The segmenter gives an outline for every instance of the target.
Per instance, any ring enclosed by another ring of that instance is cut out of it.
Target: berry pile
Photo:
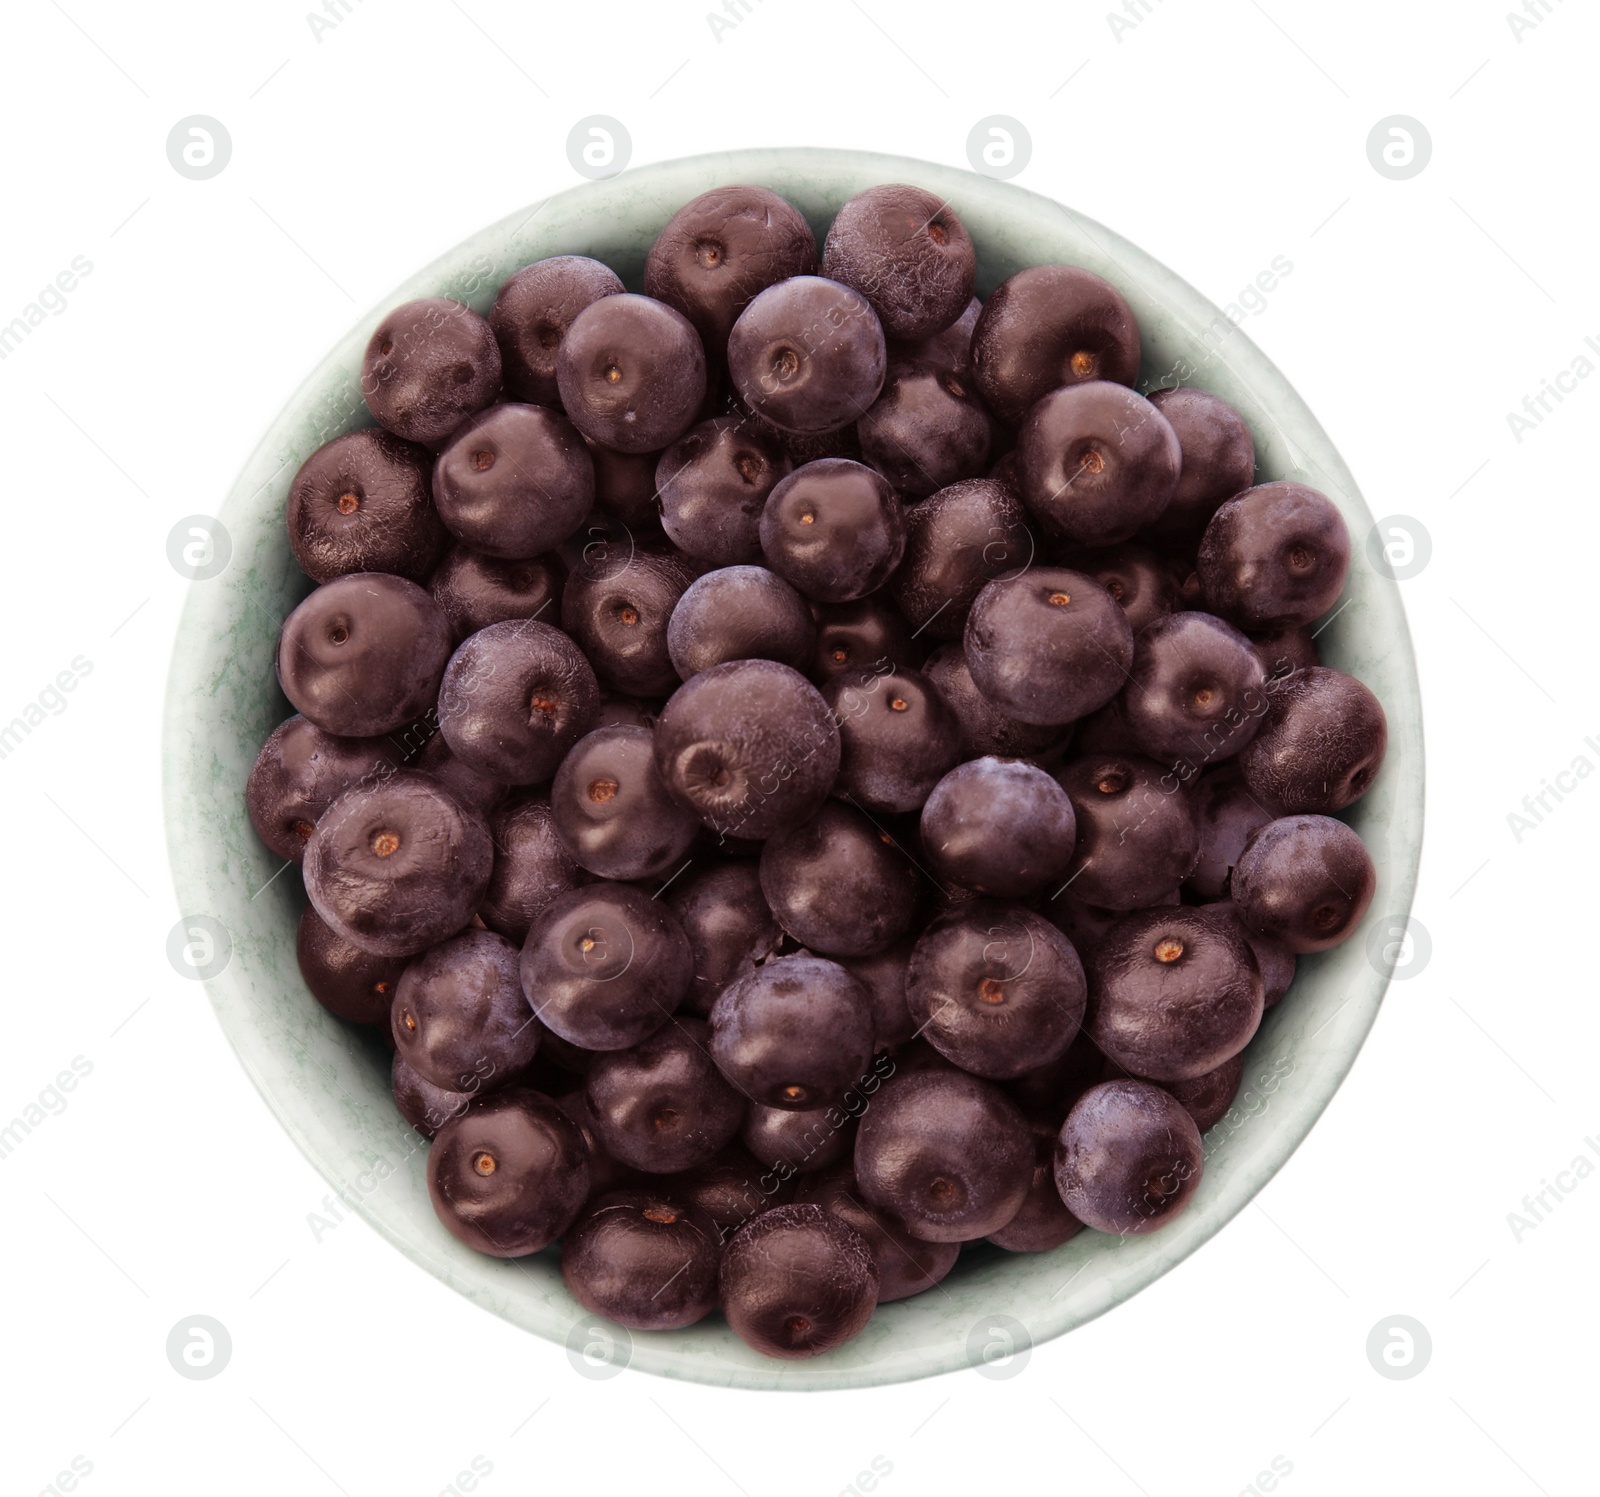
[[[520,269],[487,316],[437,298],[394,308],[367,347],[362,384],[376,426],[336,438],[305,459],[287,501],[288,537],[315,588],[282,624],[276,673],[296,714],[271,733],[248,780],[249,815],[268,848],[301,864],[307,897],[297,950],[308,988],[333,1014],[391,1037],[396,1107],[431,1142],[427,1183],[443,1226],[481,1253],[517,1258],[559,1242],[564,1278],[583,1306],[635,1330],[686,1326],[718,1310],[751,1347],[784,1359],[823,1353],[861,1331],[876,1304],[928,1291],[970,1243],[1046,1252],[1082,1229],[1144,1234],[1174,1219],[1200,1184],[1205,1131],[1228,1112],[1262,1011],[1285,997],[1298,957],[1346,940],[1374,895],[1374,864],[1340,813],[1370,787],[1386,749],[1385,713],[1365,685],[1320,663],[1310,628],[1341,596],[1351,545],[1337,507],[1298,482],[1256,483],[1253,438],[1237,411],[1194,387],[1139,394],[1140,328],[1115,287],[1074,266],[1033,266],[976,300],[974,245],[951,206],[915,187],[890,184],[846,202],[820,248],[797,209],[763,187],[721,187],[682,207],[650,249],[640,295],[595,259],[561,255]]]

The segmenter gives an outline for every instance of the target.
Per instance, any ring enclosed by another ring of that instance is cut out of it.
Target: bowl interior
[[[245,1068],[286,1131],[352,1207],[408,1256],[482,1307],[568,1347],[570,1356],[609,1338],[638,1369],[712,1384],[794,1389],[879,1385],[954,1369],[1069,1330],[1127,1298],[1188,1255],[1236,1214],[1296,1148],[1346,1073],[1377,1012],[1389,972],[1367,938],[1409,911],[1420,849],[1423,771],[1420,704],[1413,657],[1397,586],[1367,564],[1364,543],[1373,519],[1330,441],[1282,375],[1215,306],[1131,243],[1049,199],[970,173],[891,156],[800,148],[718,154],[665,163],[565,192],[477,233],[398,289],[336,345],[274,421],[218,512],[233,552],[220,576],[192,584],[174,650],[165,711],[165,797],[169,849],[182,914],[220,921],[232,951],[207,988],[221,1025]],[[1342,608],[1317,638],[1326,661],[1366,680],[1384,703],[1392,730],[1387,761],[1373,788],[1346,816],[1366,841],[1378,869],[1379,894],[1366,923],[1342,948],[1302,960],[1293,990],[1267,1017],[1252,1044],[1237,1107],[1208,1134],[1206,1173],[1187,1213],[1149,1238],[1112,1239],[1088,1230],[1041,1256],[969,1248],[946,1283],[914,1299],[881,1307],[862,1336],[830,1355],[794,1365],[768,1361],[743,1346],[717,1315],[686,1331],[634,1336],[590,1317],[564,1290],[554,1249],[517,1262],[484,1258],[456,1242],[435,1219],[424,1184],[425,1145],[394,1111],[383,1047],[324,1012],[308,995],[295,964],[295,928],[304,899],[299,880],[257,841],[244,810],[243,786],[262,739],[291,710],[274,683],[273,652],[280,621],[311,586],[296,567],[282,519],[295,469],[318,444],[369,421],[358,391],[361,353],[382,312],[407,298],[446,294],[487,312],[499,283],[521,265],[555,253],[587,253],[608,262],[636,290],[653,237],[683,202],[719,183],[763,182],[800,206],[821,237],[836,208],[855,192],[884,181],[915,182],[949,200],[978,246],[980,295],[1026,264],[1062,261],[1095,270],[1118,286],[1136,310],[1145,343],[1141,387],[1193,383],[1233,403],[1255,433],[1261,479],[1296,478],[1326,492],[1344,512],[1356,552]]]

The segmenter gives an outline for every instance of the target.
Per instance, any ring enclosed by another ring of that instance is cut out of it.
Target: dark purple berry
[[[864,459],[904,495],[919,497],[984,473],[989,458],[992,422],[966,380],[930,362],[890,361],[879,399],[858,419],[857,430]]]
[[[741,1143],[764,1168],[801,1176],[824,1169],[847,1157],[854,1143],[853,1118],[835,1105],[802,1111],[750,1104],[741,1132]]]
[[[940,646],[927,660],[926,673],[954,712],[961,729],[961,758],[973,759],[992,754],[1007,758],[1036,757],[1063,743],[1071,730],[1060,726],[1027,724],[997,708],[975,685],[961,643],[957,641]]]
[[[667,632],[672,613],[692,580],[692,573],[678,557],[638,551],[626,558],[615,556],[596,568],[581,568],[568,579],[563,595],[561,625],[584,653],[598,678],[612,690],[644,698],[667,695],[680,681],[668,651]]]
[[[403,1118],[425,1138],[432,1139],[445,1123],[465,1112],[475,1093],[454,1091],[433,1086],[408,1065],[396,1050],[391,1062],[391,1089],[397,1109]]]
[[[501,285],[488,320],[501,352],[505,389],[509,398],[556,408],[560,403],[557,376],[557,359],[562,340],[580,312],[597,299],[624,292],[624,284],[609,267],[594,259],[575,254],[547,258],[522,267]]]
[[[503,804],[510,790],[510,785],[492,776],[484,774],[455,755],[443,733],[436,730],[409,766],[432,776],[465,805],[489,817]]]
[[[1181,761],[1197,770],[1237,755],[1256,734],[1268,705],[1262,663],[1247,638],[1233,626],[1210,614],[1188,610],[1161,616],[1138,635],[1122,707],[1124,719],[1141,753],[1166,764]]]
[[[1365,914],[1375,891],[1376,875],[1372,860],[1358,834],[1345,824],[1323,815],[1291,815],[1271,822],[1254,833],[1235,869],[1231,886],[1232,899],[1245,926],[1298,954],[1327,950],[1348,938]]]
[[[1182,450],[1182,469],[1170,504],[1155,526],[1157,535],[1196,540],[1216,510],[1224,502],[1254,483],[1255,451],[1252,435],[1239,412],[1216,396],[1190,386],[1155,390],[1149,399],[1173,427]]]
[[[559,618],[562,570],[553,556],[508,560],[483,555],[457,543],[450,548],[428,582],[428,589],[445,614],[455,643],[494,623],[540,618],[549,623]]]
[[[491,404],[501,385],[502,366],[499,349],[488,323],[461,303],[442,298],[425,298],[398,306],[382,320],[368,343],[363,362],[361,388],[369,410],[380,425],[407,441],[429,445],[443,440],[472,415]]]
[[[845,459],[820,459],[795,470],[775,486],[764,507],[758,531],[767,565],[809,598],[821,603],[845,603],[876,591],[900,563],[905,543],[904,509],[888,482],[871,468]]]
[[[367,951],[384,956],[407,956],[427,949],[464,928],[480,902],[490,875],[494,849],[482,816],[466,807],[427,774],[400,770],[378,784],[351,786],[327,808],[307,847],[303,867],[307,892],[318,913],[340,936]]]
[[[589,880],[557,836],[548,797],[532,796],[505,807],[491,815],[488,828],[495,848],[493,870],[478,913],[486,926],[521,946],[532,923],[561,895]]]
[[[818,1205],[856,1229],[870,1245],[879,1275],[878,1304],[912,1297],[936,1286],[951,1271],[961,1248],[958,1243],[926,1242],[911,1235],[893,1214],[866,1204],[850,1164],[844,1163],[803,1180],[796,1196],[800,1202]]]
[[[1198,571],[1207,608],[1250,632],[1312,623],[1333,607],[1343,589],[1350,558],[1350,536],[1336,505],[1318,491],[1294,482],[1274,482],[1251,488],[1224,503],[1208,522],[1199,550]]]
[[[585,1308],[629,1329],[644,1331],[682,1328],[701,1320],[718,1305],[719,1234],[715,1223],[704,1213],[674,1198],[646,1189],[610,1193],[593,1200],[562,1239],[561,1270],[568,1289]]]
[[[939,781],[921,812],[922,847],[937,874],[975,892],[1005,898],[1020,898],[1058,881],[1072,861],[1077,823],[1070,798],[1053,776],[1027,762],[988,756],[959,765]]]
[[[1241,756],[1240,765],[1248,788],[1261,802],[1281,814],[1336,812],[1366,794],[1382,765],[1387,745],[1387,720],[1379,700],[1364,684],[1339,670],[1316,666],[1292,674],[1270,693],[1260,730]]]
[[[822,690],[838,722],[841,740],[841,764],[835,792],[874,813],[888,814],[918,811],[936,785],[960,760],[962,747],[960,723],[936,686],[919,671],[895,668],[875,676],[865,685],[852,684],[846,676],[833,679]]]
[[[1076,559],[1078,568],[1106,589],[1123,610],[1135,635],[1156,620],[1174,612],[1179,605],[1178,586],[1171,569],[1155,552],[1137,544],[1126,543],[1083,554]]]
[[[340,738],[297,714],[282,722],[267,738],[255,761],[246,784],[246,802],[251,821],[258,835],[277,856],[299,862],[317,822],[329,804],[351,784],[380,780],[399,766],[399,757],[386,738]]]
[[[292,705],[320,728],[343,737],[368,737],[389,733],[413,721],[433,704],[451,647],[449,624],[440,608],[423,588],[401,577],[380,573],[351,573],[318,587],[289,614],[280,631],[276,658],[279,683]]]
[[[317,449],[300,467],[290,488],[287,511],[289,540],[303,571],[319,584],[351,572],[382,572],[398,574],[419,582],[426,580],[447,538],[433,502],[430,477],[434,463],[428,451],[380,429],[363,428],[335,438]]]
[[[1027,513],[1011,489],[987,477],[950,484],[905,511],[906,545],[903,559],[888,588],[906,618],[931,640],[959,640],[971,605],[988,581],[1021,574],[1035,560],[1035,544]]]
[[[916,1024],[909,1011],[906,996],[907,969],[915,938],[908,937],[869,956],[845,959],[841,964],[865,986],[871,999],[875,1045],[879,1050],[894,1051],[910,1042],[915,1034]]]
[[[881,594],[848,602],[813,606],[818,628],[811,675],[819,685],[840,678],[859,686],[890,670],[919,668],[924,658],[924,646],[913,638],[906,618]]]
[[[761,891],[756,861],[748,859],[732,859],[710,866],[673,884],[666,901],[679,919],[690,942],[694,975],[684,1006],[689,1013],[706,1016],[729,983],[749,973],[776,953],[783,934]]]
[[[805,599],[787,582],[762,566],[739,565],[708,572],[689,585],[675,607],[668,624],[667,647],[677,673],[684,681],[701,670],[729,661],[748,659],[775,660],[802,672],[810,665],[815,646],[815,624]]]
[[[1030,1122],[1035,1144],[1034,1169],[1027,1194],[1021,1207],[1008,1223],[999,1230],[988,1234],[988,1242],[1008,1251],[1033,1253],[1052,1250],[1082,1230],[1083,1224],[1067,1208],[1056,1185],[1054,1170],[1056,1126]]]
[[[406,966],[405,958],[374,955],[346,940],[308,904],[301,916],[297,930],[296,953],[299,970],[313,997],[328,1011],[349,1022],[387,1025],[397,986]]]
[[[1199,1183],[1205,1162],[1203,1144],[1194,1120],[1178,1099],[1152,1082],[1115,1079],[1093,1087],[1077,1101],[1059,1131],[1054,1169],[1058,1191],[1068,1209],[1088,1226],[1110,1234],[1144,1234],[1165,1225],[1184,1210]]]
[[[577,865],[602,878],[629,881],[663,877],[679,867],[700,829],[699,819],[668,795],[654,763],[652,731],[642,727],[617,726],[592,730],[570,750],[553,779],[550,798],[555,831]]]
[[[1232,872],[1251,834],[1274,818],[1272,812],[1265,808],[1244,783],[1236,765],[1230,765],[1201,777],[1195,790],[1193,803],[1199,835],[1199,858],[1185,882],[1187,888],[1204,900],[1219,900],[1227,897]]]
[[[669,538],[687,555],[710,566],[725,567],[761,560],[759,525],[764,505],[774,486],[792,470],[791,460],[776,442],[761,433],[752,423],[729,415],[698,424],[661,454],[654,476],[660,499],[661,524]]]
[[[1071,799],[1077,819],[1077,848],[1068,874],[1072,896],[1101,908],[1124,911],[1160,904],[1176,897],[1177,888],[1195,867],[1200,843],[1193,806],[1177,774],[1151,761],[1132,755],[1083,755],[1070,760],[1057,775]]]

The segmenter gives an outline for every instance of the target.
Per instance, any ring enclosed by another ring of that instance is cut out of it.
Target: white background
[[[1518,39],[1500,1],[1129,0],[1138,25],[1115,36],[1105,3],[987,5],[941,20],[920,0],[760,0],[718,41],[700,0],[528,7],[505,0],[358,0],[318,41],[299,0],[196,6],[169,0],[11,0],[4,10],[2,324],[80,254],[94,269],[0,366],[6,556],[0,720],[9,720],[80,654],[93,672],[0,767],[9,902],[0,1121],[15,1115],[79,1055],[93,1071],[0,1165],[3,1255],[0,1471],[6,1492],[43,1493],[76,1455],[87,1493],[444,1494],[476,1456],[493,1469],[478,1488],[836,1495],[878,1456],[888,1494],[1019,1487],[1158,1497],[1245,1493],[1276,1456],[1287,1493],[1593,1493],[1594,1271],[1600,1185],[1584,1179],[1518,1241],[1507,1216],[1598,1137],[1594,863],[1600,779],[1588,779],[1518,842],[1506,817],[1600,736],[1593,667],[1595,379],[1517,442],[1506,416],[1600,336],[1594,269],[1594,12],[1561,0]],[[462,1301],[352,1219],[316,1240],[307,1220],[327,1192],[242,1076],[197,984],[174,975],[163,948],[174,919],[158,799],[160,694],[184,586],[164,553],[175,520],[212,512],[268,420],[335,337],[413,271],[481,225],[576,181],[564,147],[572,123],[597,112],[626,122],[638,163],[747,144],[869,147],[963,165],[969,127],[996,112],[1023,120],[1035,146],[1020,181],[1120,230],[1223,304],[1281,254],[1294,268],[1246,325],[1319,413],[1379,515],[1413,515],[1432,533],[1432,562],[1403,588],[1421,664],[1429,744],[1429,833],[1415,913],[1433,941],[1428,965],[1395,985],[1355,1070],[1306,1144],[1236,1223],[1157,1285],[994,1382],[968,1372],[882,1391],[786,1397],[713,1391],[635,1375],[587,1382],[562,1353]],[[180,1379],[163,1353],[169,1327],[200,1312],[229,1328],[234,1356],[213,1381]],[[166,160],[168,130],[191,113],[223,120],[234,155],[211,181],[186,181]],[[1378,1376],[1364,1350],[1374,1323],[1401,1313],[1428,1327],[1432,1361],[1406,1382]],[[1367,160],[1368,131],[1394,113],[1425,123],[1434,155],[1410,181],[1386,180]]]

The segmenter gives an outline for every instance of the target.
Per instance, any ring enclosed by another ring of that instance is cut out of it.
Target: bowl
[[[164,719],[164,812],[176,893],[217,1018],[246,1071],[290,1137],[353,1209],[409,1258],[481,1307],[561,1345],[587,1371],[623,1364],[672,1378],[753,1389],[832,1389],[887,1384],[976,1365],[988,1369],[1125,1301],[1216,1234],[1287,1160],[1339,1087],[1374,1019],[1390,976],[1389,931],[1404,924],[1413,897],[1423,819],[1423,744],[1415,663],[1397,585],[1366,560],[1373,519],[1333,445],[1287,380],[1213,304],[1130,242],[1052,200],[974,173],[886,155],[812,148],[717,153],[642,168],[558,194],[475,234],[395,291],[340,341],[276,417],[218,512],[232,555],[219,575],[191,582],[172,658]],[[370,421],[359,397],[359,371],[366,342],[384,311],[409,298],[452,295],[487,313],[498,284],[522,264],[557,253],[587,253],[610,263],[635,291],[649,244],[677,207],[714,185],[761,182],[796,203],[821,237],[836,208],[868,185],[916,183],[952,202],[976,242],[980,295],[1027,264],[1061,261],[1089,268],[1116,283],[1136,311],[1144,339],[1141,387],[1193,382],[1234,404],[1254,431],[1262,479],[1297,478],[1325,492],[1343,511],[1355,551],[1343,605],[1317,638],[1327,661],[1367,681],[1387,708],[1391,741],[1382,774],[1346,817],[1365,839],[1378,870],[1378,895],[1363,927],[1337,950],[1301,959],[1296,983],[1253,1039],[1236,1108],[1208,1133],[1205,1175],[1186,1213],[1149,1237],[1112,1238],[1087,1230],[1041,1256],[969,1247],[942,1287],[880,1308],[858,1339],[800,1364],[766,1360],[738,1341],[718,1315],[684,1331],[630,1334],[588,1315],[565,1290],[555,1249],[515,1262],[483,1257],[457,1242],[435,1218],[425,1184],[426,1145],[394,1111],[382,1043],[325,1013],[310,997],[295,964],[295,932],[304,897],[299,883],[254,836],[242,791],[261,741],[291,710],[274,683],[274,642],[281,620],[309,589],[290,551],[282,516],[295,469],[320,442]]]

